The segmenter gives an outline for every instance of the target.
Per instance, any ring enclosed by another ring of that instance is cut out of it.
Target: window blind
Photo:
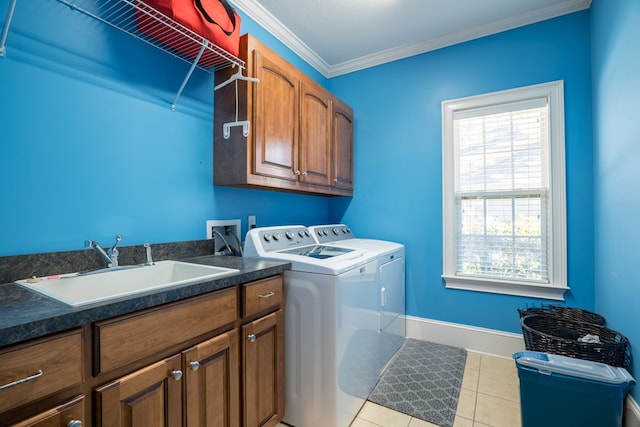
[[[548,260],[550,239],[549,232],[549,155],[547,151],[549,135],[549,112],[547,98],[529,100],[455,112],[453,117],[454,147],[455,156],[456,254],[455,267],[457,275],[508,278],[545,283],[549,283]]]

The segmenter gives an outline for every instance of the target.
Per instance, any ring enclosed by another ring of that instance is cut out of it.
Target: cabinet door
[[[301,86],[300,132],[300,168],[301,172],[300,181],[303,182],[330,187],[331,137],[331,111],[330,96],[328,92],[318,85],[302,81]]]
[[[84,396],[80,396],[70,401],[55,408],[13,425],[15,427],[65,427],[69,426],[80,427],[84,424]]]
[[[96,401],[99,420],[98,424],[104,427],[111,426],[137,426],[141,427],[154,426],[180,426],[182,422],[182,386],[181,355],[176,355],[125,376],[101,387],[96,390]]]
[[[239,369],[238,334],[236,329],[199,344],[183,352],[183,357],[185,373],[186,410],[186,427],[234,427],[240,425],[239,388]]]
[[[280,310],[243,326],[243,361],[244,383],[244,427],[274,426],[281,420],[284,413],[284,334],[283,311]]]
[[[254,74],[260,81],[253,89],[253,118],[255,131],[253,153],[254,157],[253,166],[253,173],[297,182],[299,169],[298,162],[298,81],[294,70],[282,60],[271,58],[254,49],[253,53],[254,63]]]
[[[333,145],[332,150],[333,162],[333,173],[332,184],[334,188],[353,191],[353,113],[351,108],[338,99],[334,99],[333,104],[333,120],[332,124],[333,130]]]

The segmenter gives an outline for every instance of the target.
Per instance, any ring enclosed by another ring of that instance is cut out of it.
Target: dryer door
[[[380,283],[381,305],[380,330],[383,332],[404,337],[405,335],[404,319],[405,311],[405,280],[404,257],[398,257],[380,266]]]

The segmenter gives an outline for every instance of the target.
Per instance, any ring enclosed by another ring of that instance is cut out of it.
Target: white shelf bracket
[[[200,49],[181,85],[171,105],[171,111],[175,111],[177,101],[179,98],[199,61],[206,47],[208,42],[204,40]]]
[[[231,134],[230,131],[232,127],[242,126],[243,136],[248,137],[249,136],[250,122],[245,120],[240,122],[238,119],[238,81],[240,80],[257,83],[259,79],[251,77],[247,77],[242,74],[243,67],[238,67],[237,73],[232,74],[230,78],[214,87],[214,91],[219,89],[231,83],[235,83],[235,115],[236,121],[223,124],[223,139],[229,139]]]
[[[5,45],[8,34],[9,29],[13,15],[16,3],[17,0],[11,0],[8,11],[6,20],[2,32],[0,39],[0,56],[4,58],[6,51]]]
[[[224,139],[229,139],[230,137],[230,131],[231,127],[233,127],[242,126],[243,130],[243,134],[244,138],[249,136],[249,132],[250,122],[248,121],[237,121],[233,122],[223,123],[223,135]]]

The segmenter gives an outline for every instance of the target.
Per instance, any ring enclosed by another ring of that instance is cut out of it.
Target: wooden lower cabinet
[[[139,427],[273,427],[284,416],[284,353],[283,276],[278,275],[87,325],[80,328],[0,349],[0,426],[75,427],[89,426],[104,427],[132,426]]]
[[[186,395],[185,402],[185,425],[189,427],[236,427],[240,425],[239,384],[239,367],[238,334],[236,329],[190,348],[182,353],[185,374],[184,378]]]
[[[182,422],[182,384],[181,355],[178,354],[141,369],[96,389],[96,400],[98,416],[98,424],[104,427],[119,426],[180,426]]]
[[[14,424],[14,427],[82,427],[84,425],[84,396],[79,396],[68,402],[50,410],[34,416],[24,421]]]
[[[183,425],[193,427],[235,427],[240,425],[238,332],[234,329],[183,351],[180,355],[173,356],[114,381],[96,390],[100,419],[98,424],[102,426],[176,426]]]
[[[0,413],[29,404],[43,398],[82,384],[83,380],[83,335],[81,330],[73,330],[2,349],[0,354]]]
[[[284,332],[283,311],[279,310],[242,326],[243,336],[243,352],[244,394],[243,399],[244,417],[244,427],[275,426],[282,418],[284,414]]]

